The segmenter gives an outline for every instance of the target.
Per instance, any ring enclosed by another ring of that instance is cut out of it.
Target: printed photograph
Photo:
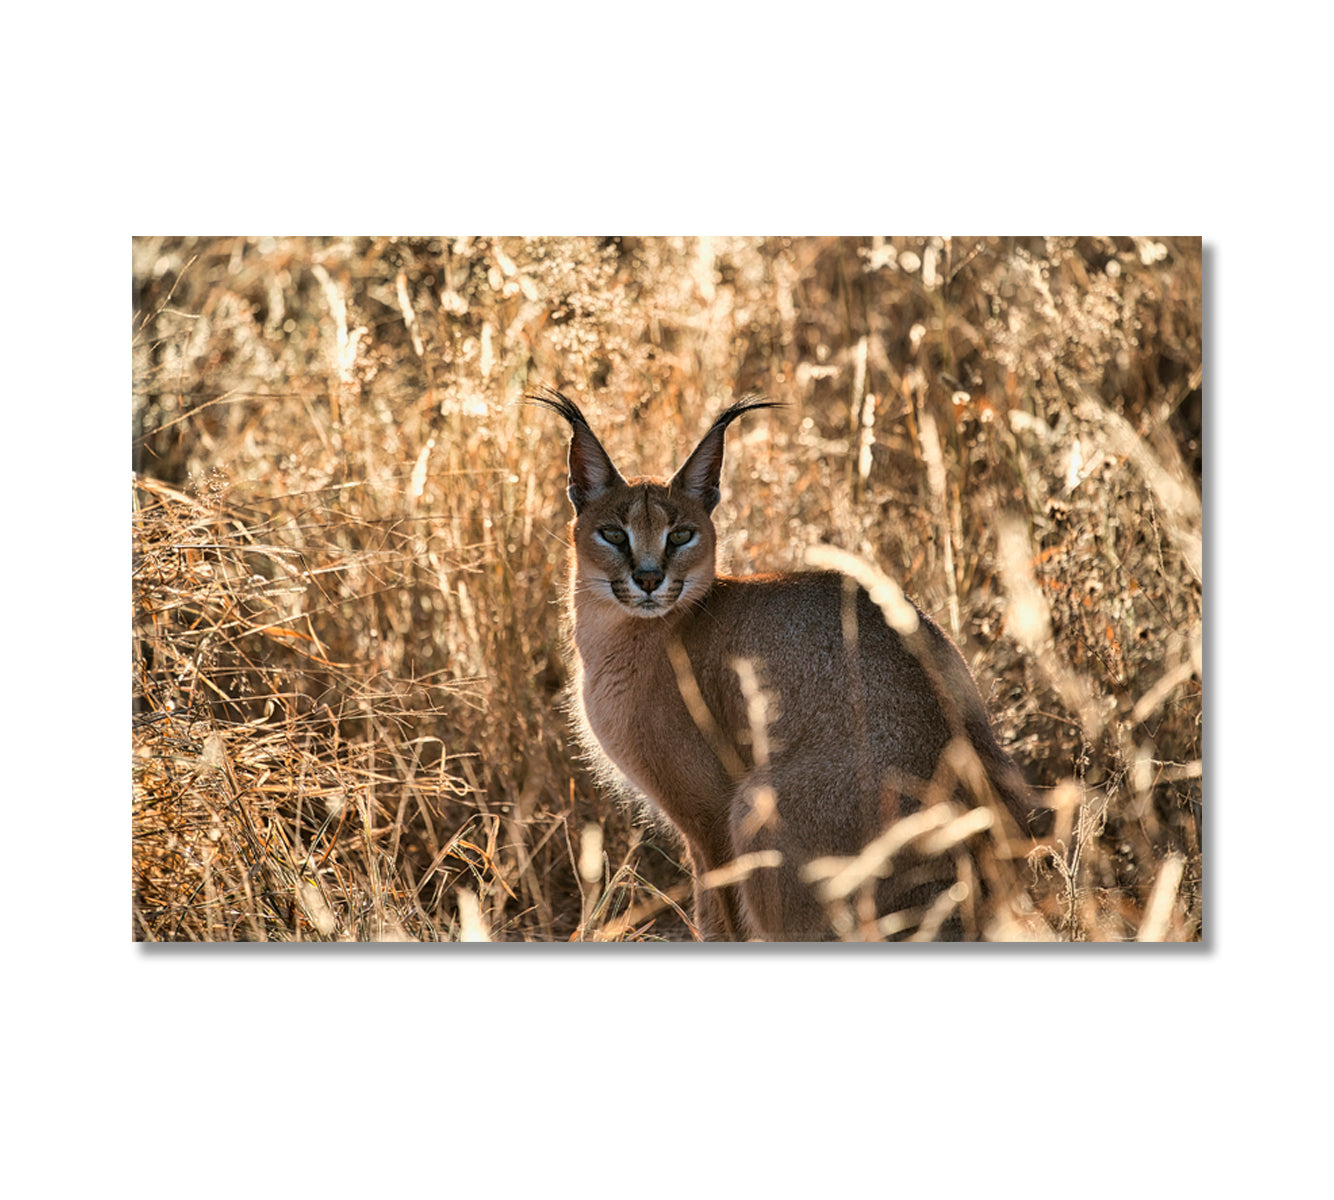
[[[1203,943],[1206,937],[1203,784],[1203,246],[1198,236],[842,237],[137,237],[132,239],[132,939],[138,942]]]

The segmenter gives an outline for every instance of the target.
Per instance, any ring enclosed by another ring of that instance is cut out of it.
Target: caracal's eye
[[[692,541],[695,536],[695,530],[688,528],[679,528],[671,531],[668,536],[668,541],[670,545],[677,547],[683,546]]]
[[[609,544],[615,546],[621,546],[625,544],[627,539],[627,535],[625,530],[617,527],[603,527],[597,531],[600,537]]]

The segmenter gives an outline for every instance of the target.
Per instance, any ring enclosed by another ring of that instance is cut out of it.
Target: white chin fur
[[[651,619],[663,616],[675,606],[671,603],[665,603],[657,600],[652,606],[647,606],[640,603],[633,603],[623,606],[630,615],[646,619]]]

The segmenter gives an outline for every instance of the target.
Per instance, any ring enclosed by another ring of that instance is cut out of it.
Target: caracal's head
[[[680,469],[669,481],[645,477],[625,478],[619,473],[577,406],[555,390],[545,389],[526,398],[559,412],[569,423],[572,433],[569,451],[569,496],[575,511],[572,538],[575,550],[574,597],[576,608],[595,608],[629,617],[655,619],[679,612],[702,600],[714,582],[716,571],[716,537],[711,515],[720,498],[719,484],[726,427],[742,413],[775,404],[748,396],[722,412]]]

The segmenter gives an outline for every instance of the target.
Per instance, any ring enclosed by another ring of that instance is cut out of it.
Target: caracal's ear
[[[570,425],[572,432],[568,458],[569,472],[568,494],[577,515],[591,501],[613,487],[625,482],[588,424],[578,406],[554,389],[544,386],[537,392],[525,394],[524,400],[544,406],[560,414]]]
[[[724,451],[725,431],[730,424],[745,413],[756,409],[781,407],[781,403],[766,400],[759,396],[749,395],[732,404],[721,413],[670,482],[670,490],[691,496],[699,500],[710,513],[720,500],[719,482]]]

